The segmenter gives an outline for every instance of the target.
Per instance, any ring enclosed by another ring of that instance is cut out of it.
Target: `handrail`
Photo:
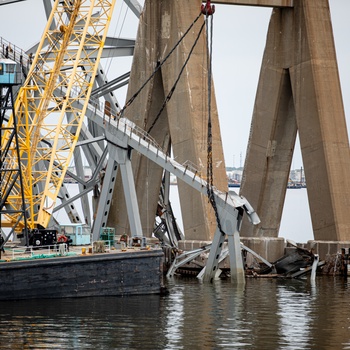
[[[13,261],[20,260],[28,260],[38,258],[46,258],[59,256],[68,254],[67,244],[53,244],[51,245],[36,246],[22,247],[16,247],[9,250],[11,254],[11,258],[4,256],[5,260],[10,261],[15,260]],[[64,249],[60,248],[63,245]]]
[[[102,107],[102,103],[100,103],[101,110],[105,110],[104,117],[107,115],[108,117],[108,122],[110,125],[112,120],[117,123],[117,128],[120,129],[119,124],[123,130],[131,137],[133,135],[143,140],[161,152],[161,153],[166,154],[166,150],[159,145],[154,138],[143,129],[135,124],[127,118],[118,116],[114,116],[108,112],[112,110],[107,106]],[[188,170],[193,173],[201,180],[202,180],[201,174],[200,167],[191,161],[187,160],[180,165],[185,169],[185,173]],[[215,186],[212,188],[216,190]],[[98,100],[96,103],[99,104]],[[105,112],[107,108],[107,113]]]
[[[13,44],[1,37],[0,38],[0,46],[3,57],[7,58],[12,59],[19,64],[28,66],[31,62],[31,57],[27,55],[27,54],[24,50]]]
[[[203,194],[207,195],[207,182],[202,178],[197,170],[190,170],[189,167],[197,168],[192,163],[188,161],[183,164],[179,163],[167,155],[151,136],[145,131],[126,118],[110,118],[110,125],[111,129],[106,128],[106,140],[117,146],[125,147],[129,146],[153,161],[157,164],[175,175],[189,185]],[[260,223],[260,219],[250,204],[245,198],[234,193],[223,192],[211,185],[216,200],[217,206],[221,208],[220,210],[230,212],[230,215],[235,216],[235,211],[237,207],[242,207],[248,215],[249,220],[254,224]]]

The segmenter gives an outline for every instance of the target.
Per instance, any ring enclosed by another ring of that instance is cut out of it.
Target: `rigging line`
[[[201,133],[202,137],[200,141],[201,141],[201,151],[206,151],[207,143],[206,135],[207,129],[207,121],[205,113],[206,111],[206,99],[205,94],[201,94],[201,115],[202,119],[201,124]],[[204,68],[207,63],[206,55],[202,55],[202,60],[201,64]],[[200,86],[204,86],[205,78],[204,74],[202,74],[200,84]],[[207,45],[206,40],[203,44],[203,53],[205,49],[206,51],[207,49]]]
[[[209,201],[213,208],[215,215],[217,226],[221,234],[226,235],[222,228],[216,204],[213,188],[213,173],[212,150],[212,131],[211,108],[211,104],[212,72],[212,54],[213,32],[213,17],[211,14],[211,21],[209,29],[208,13],[206,17],[207,39],[207,45],[209,53],[208,66],[208,137],[207,148],[208,146],[207,155],[207,193]],[[208,36],[210,28],[210,43]]]
[[[157,66],[154,71],[150,76],[142,85],[130,99],[129,99],[121,110],[119,114],[122,117],[125,110],[135,99],[142,90],[147,84],[154,76],[156,73],[167,60],[170,56],[175,50],[186,36],[194,25],[202,15],[201,11],[195,20],[194,20],[186,31],[183,35],[168,54]]]
[[[201,34],[205,25],[204,21],[199,32],[195,41],[191,48],[191,49],[183,65],[175,82],[173,86],[170,90],[164,101],[160,110],[155,118],[155,119],[150,127],[147,132],[150,133],[150,132],[153,128],[158,120],[165,107],[167,103],[171,98],[176,87],[187,64],[192,54],[194,49],[197,44]]]
[[[209,192],[209,183],[211,187],[213,185],[212,162],[212,132],[211,109],[211,80],[212,76],[211,75],[212,53],[212,45],[211,47],[212,39],[212,34],[213,32],[211,24],[210,31],[211,36],[209,41],[209,27],[208,18],[206,19],[207,39],[207,45],[209,53],[209,58],[207,62],[207,68],[208,72],[207,77],[208,81],[207,82],[208,90],[207,88],[208,98],[208,128],[207,143],[208,151],[207,149],[208,154],[207,173],[207,188]]]

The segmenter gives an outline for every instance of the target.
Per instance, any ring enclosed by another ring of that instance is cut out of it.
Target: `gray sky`
[[[213,71],[226,165],[237,167],[244,164],[245,155],[256,91],[271,9],[266,8],[220,5],[216,5],[216,11],[214,15],[214,30]],[[43,32],[46,22],[42,1],[38,0],[28,0],[23,2],[0,7],[1,20],[0,25],[0,36],[25,50],[29,48],[39,40]],[[345,111],[349,131],[350,95],[350,46],[348,42],[350,31],[350,0],[329,0],[330,4],[340,77],[342,86]],[[137,26],[137,19],[123,2],[118,0],[110,30],[110,35],[132,38],[136,36]],[[131,60],[124,58],[118,58],[118,67],[121,67],[120,75],[130,69]],[[302,164],[298,143],[291,168],[299,168]],[[110,70],[109,78],[114,79],[111,62],[107,60],[103,63],[105,70]],[[120,103],[123,104],[124,89],[117,94]]]

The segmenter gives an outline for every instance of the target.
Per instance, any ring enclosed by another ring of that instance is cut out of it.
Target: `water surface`
[[[257,279],[248,279],[245,288],[233,285],[228,281],[218,281],[211,285],[202,284],[191,278],[176,278],[168,283],[169,294],[165,296],[110,297],[73,299],[0,302],[0,349],[7,349],[209,349],[350,349],[350,301],[349,280],[329,277],[318,277],[314,286],[307,280]]]

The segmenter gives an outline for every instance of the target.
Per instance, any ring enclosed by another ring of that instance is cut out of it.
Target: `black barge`
[[[0,300],[38,299],[45,298],[59,298],[105,296],[119,296],[149,294],[160,294],[163,289],[163,253],[161,249],[140,250],[114,251],[106,253],[86,254],[29,260],[11,261],[0,261]]]

